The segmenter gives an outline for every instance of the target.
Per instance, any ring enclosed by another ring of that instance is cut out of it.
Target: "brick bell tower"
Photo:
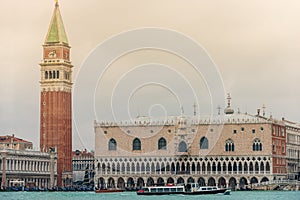
[[[72,183],[72,66],[70,59],[70,48],[59,9],[58,3],[56,0],[54,11],[44,44],[43,45],[43,59],[40,64],[41,68],[41,78],[40,83],[41,87],[40,106],[40,147],[42,152],[56,151],[57,155],[57,186],[61,187],[71,185]]]

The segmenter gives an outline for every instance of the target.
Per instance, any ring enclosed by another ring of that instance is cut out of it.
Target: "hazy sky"
[[[195,75],[190,65],[177,56],[166,52],[152,49],[137,51],[121,57],[113,63],[96,85],[84,84],[80,86],[76,82],[84,72],[83,68],[85,60],[89,61],[91,53],[96,51],[98,45],[115,35],[134,29],[153,27],[172,30],[196,41],[203,47],[216,66],[224,85],[225,92],[231,92],[233,109],[256,114],[256,109],[265,104],[267,116],[271,114],[276,118],[282,117],[300,123],[300,2],[296,0],[245,0],[211,1],[155,0],[60,0],[60,9],[69,41],[71,46],[71,57],[74,68],[73,80],[75,89],[79,87],[94,90],[94,100],[76,102],[75,119],[73,133],[73,149],[94,149],[93,119],[106,119],[105,101],[114,97],[110,103],[119,113],[117,119],[126,119],[126,111],[130,116],[143,115],[180,115],[180,106],[184,106],[185,114],[192,115],[193,89],[196,90],[200,112],[210,111],[216,113],[216,105],[209,105],[209,90],[205,78]],[[0,0],[1,6],[0,11],[0,65],[1,69],[0,90],[0,135],[11,134],[32,141],[37,148],[39,144],[39,98],[40,62],[42,58],[42,47],[54,8],[54,1],[50,0],[37,1],[33,0]],[[94,113],[88,112],[85,107],[95,107]],[[128,103],[121,106],[123,97]],[[220,104],[224,108],[223,98]],[[206,104],[212,107],[207,109]]]

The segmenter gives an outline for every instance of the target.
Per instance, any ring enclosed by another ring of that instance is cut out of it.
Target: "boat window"
[[[157,192],[163,192],[163,188],[157,188]]]
[[[177,191],[179,192],[183,192],[183,188],[178,188]]]
[[[214,190],[217,190],[217,187],[213,187]]]
[[[152,188],[151,187],[150,192],[156,192],[156,188]]]
[[[207,190],[207,188],[202,188],[202,190]]]
[[[211,190],[213,189],[210,187],[206,189]]]
[[[164,188],[164,192],[170,192],[170,188]]]
[[[176,188],[171,188],[171,192],[176,192]]]

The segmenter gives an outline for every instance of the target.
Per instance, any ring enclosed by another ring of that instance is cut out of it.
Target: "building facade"
[[[57,184],[56,159],[56,153],[43,153],[38,151],[28,150],[2,149],[0,151],[0,169],[1,179],[0,183],[1,185],[1,189],[6,189],[4,188],[18,186],[30,188],[36,187],[41,188],[51,188]]]
[[[95,175],[94,168],[94,153],[92,152],[88,152],[86,149],[82,151],[79,150],[73,151],[72,165],[73,167],[73,184],[78,185],[94,185],[94,173]]]
[[[40,100],[40,147],[42,152],[47,152],[51,149],[54,149],[57,153],[57,174],[58,172],[57,183],[58,186],[67,186],[72,184],[72,93],[72,65],[70,59],[70,48],[60,12],[58,3],[56,2],[51,22],[47,34],[43,47],[43,59],[40,64],[41,68],[41,78],[40,83],[41,87]]]
[[[284,124],[285,123],[287,135],[287,168],[288,178],[292,180],[296,179],[300,180],[300,125],[294,122],[293,122],[283,119]]]
[[[148,185],[160,185],[168,183],[180,183],[197,182],[201,185],[217,185],[223,187],[240,188],[249,187],[255,183],[286,178],[286,126],[280,121],[258,115],[240,114],[234,114],[233,110],[227,107],[224,114],[212,117],[184,116],[170,117],[162,120],[145,118],[139,118],[133,121],[113,122],[95,122],[95,186],[100,187],[106,187],[133,188]]]
[[[0,149],[7,149],[22,150],[33,149],[33,145],[32,142],[27,141],[23,139],[15,137],[14,134],[12,135],[0,136]]]

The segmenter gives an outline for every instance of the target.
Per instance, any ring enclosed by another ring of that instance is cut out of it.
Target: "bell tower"
[[[40,84],[41,88],[40,101],[40,147],[42,152],[56,151],[57,155],[57,186],[66,186],[72,184],[72,66],[70,59],[70,48],[60,12],[58,2],[56,1],[53,14],[43,47],[43,59],[40,64],[41,70],[41,75]]]

